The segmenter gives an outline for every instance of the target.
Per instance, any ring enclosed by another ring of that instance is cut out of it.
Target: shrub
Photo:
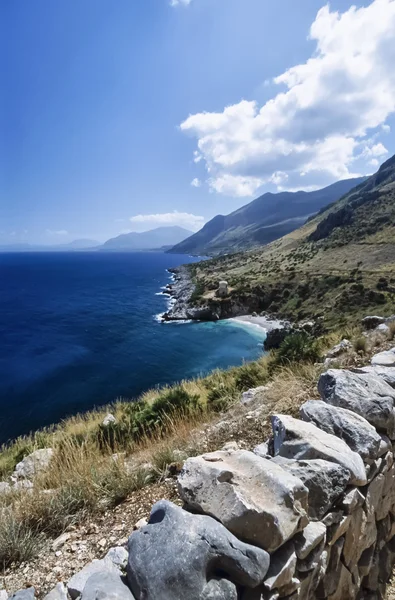
[[[44,536],[17,519],[10,509],[2,509],[2,514],[0,522],[0,565],[5,568],[14,562],[17,563],[27,561],[33,558],[41,548],[44,541]]]
[[[251,363],[243,364],[237,371],[235,378],[235,384],[238,390],[245,391],[251,388],[256,387],[263,384],[265,381],[267,373],[256,361]]]
[[[366,353],[367,349],[367,341],[366,337],[362,336],[360,336],[355,339],[353,343],[354,350],[358,353]]]
[[[199,301],[203,295],[205,291],[205,286],[203,282],[202,281],[198,281],[195,286],[195,288],[191,296],[190,301],[193,303]]]
[[[276,360],[277,364],[285,364],[295,362],[315,362],[319,360],[321,356],[319,341],[317,340],[306,332],[296,332],[286,337],[280,346],[277,352]]]

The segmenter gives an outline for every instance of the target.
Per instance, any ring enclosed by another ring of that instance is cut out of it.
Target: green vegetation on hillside
[[[224,317],[232,305],[239,304],[249,310],[264,311],[295,320],[310,318],[319,318],[328,329],[349,321],[356,321],[364,314],[371,312],[388,315],[395,311],[395,156],[382,166],[378,173],[367,180],[302,227],[281,239],[259,250],[219,257],[199,264],[195,279],[200,290],[199,303],[215,307]],[[231,290],[230,298],[222,302],[213,296],[212,290],[216,288],[220,279],[228,280]]]

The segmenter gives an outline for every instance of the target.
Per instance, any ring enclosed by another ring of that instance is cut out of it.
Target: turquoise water
[[[255,359],[261,355],[265,331],[232,321],[213,323],[159,323],[156,316],[167,309],[167,298],[157,292],[171,280],[166,269],[196,259],[157,253],[124,254],[90,253],[52,254],[0,254],[0,442],[60,420],[66,416],[110,402],[119,397],[134,398],[149,388],[204,374],[216,368],[224,368]]]

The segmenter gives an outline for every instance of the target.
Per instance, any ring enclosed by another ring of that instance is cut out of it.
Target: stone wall
[[[118,549],[101,561],[96,561],[74,576],[67,587],[70,598],[144,600],[224,600],[326,599],[330,600],[377,599],[385,598],[386,587],[395,561],[395,470],[394,457],[395,425],[395,368],[378,365],[352,371],[331,369],[322,375],[319,382],[320,400],[307,401],[301,408],[300,419],[278,414],[272,416],[272,437],[252,451],[241,450],[233,443],[216,452],[187,459],[178,478],[180,496],[184,502],[184,509],[162,500],[153,507],[148,523],[130,535],[128,551]],[[54,595],[49,600],[67,597]]]

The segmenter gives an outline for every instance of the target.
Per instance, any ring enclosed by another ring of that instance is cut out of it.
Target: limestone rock
[[[237,537],[272,552],[284,543],[307,524],[306,512],[308,491],[301,481],[270,460],[257,456],[250,452],[241,450],[234,452],[216,452],[187,460],[178,480],[180,495],[189,507],[198,512],[203,512],[212,516],[220,521]]]
[[[271,458],[270,454],[269,449],[268,443],[264,442],[265,443],[260,444],[254,448],[253,452],[258,456],[259,456],[263,458]]]
[[[329,596],[328,595],[328,600],[342,600],[355,598],[357,589],[353,583],[351,574],[349,570],[340,562],[340,567],[337,579],[338,584],[335,592]]]
[[[40,472],[45,471],[48,467],[53,456],[53,450],[49,448],[37,450],[26,457],[17,464],[13,476],[17,479],[25,479],[32,480],[35,475]]]
[[[330,369],[319,378],[318,388],[322,399],[330,405],[348,409],[363,417],[377,429],[387,434],[392,440],[395,436],[395,414],[394,409],[395,391],[379,377],[372,374],[358,373],[345,370]]]
[[[316,520],[321,519],[344,492],[350,480],[350,474],[348,470],[338,464],[319,459],[315,460],[292,460],[277,456],[272,459],[272,461],[281,465],[281,467],[300,479],[309,490],[308,507],[308,514],[310,518]]]
[[[300,410],[301,418],[306,421],[314,424],[320,429],[341,439],[355,452],[356,452],[364,459],[374,459],[378,457],[382,439],[373,426],[361,416],[349,410],[329,405],[322,401],[311,400],[303,404]]]
[[[322,555],[325,548],[325,540],[323,539],[310,553],[306,558],[302,560],[298,560],[297,566],[298,574],[300,575],[303,573],[315,570],[320,561]]]
[[[18,591],[10,597],[10,600],[34,600],[35,596],[35,589],[34,587],[31,587]]]
[[[57,538],[56,538],[52,544],[52,548],[53,552],[55,552],[65,545],[65,543],[70,539],[71,535],[70,533],[66,532],[62,534]]]
[[[352,519],[352,515],[346,515],[341,518],[340,522],[335,524],[328,528],[327,535],[327,542],[329,546],[332,546],[339,538],[343,536],[348,529],[350,525]]]
[[[388,336],[390,332],[390,329],[388,325],[384,323],[383,323],[379,325],[378,325],[375,330],[376,332],[381,334],[385,336]]]
[[[395,388],[395,367],[373,366],[367,366],[358,369],[354,369],[355,372],[357,372],[376,375],[381,378],[389,385],[393,388]]]
[[[238,594],[236,586],[228,580],[224,579],[213,579],[208,582],[198,600],[238,600]]]
[[[303,560],[323,541],[326,535],[326,526],[320,522],[312,522],[307,525],[303,531],[294,538],[295,549],[297,558]]]
[[[105,417],[102,423],[102,424],[104,427],[108,427],[112,425],[115,425],[117,422],[116,418],[110,413],[108,413]]]
[[[267,589],[271,590],[280,588],[286,586],[292,582],[296,567],[297,558],[293,542],[289,542],[279,549],[271,556],[269,569],[264,584]]]
[[[21,480],[17,480],[12,487],[12,491],[19,491],[24,490],[29,491],[33,491],[33,485],[32,481],[23,479]]]
[[[93,574],[87,581],[82,592],[81,600],[135,600],[134,596],[127,585],[123,581],[120,575],[112,572],[105,571]]]
[[[353,488],[345,494],[341,503],[340,507],[348,514],[352,513],[356,509],[364,504],[365,498],[357,488]]]
[[[67,592],[66,588],[63,583],[62,584],[61,582],[56,585],[54,589],[49,592],[44,598],[44,600],[68,600]]]
[[[392,350],[384,351],[374,355],[371,360],[371,364],[372,366],[395,367],[395,348],[390,349]]]
[[[385,323],[385,318],[380,316],[374,315],[371,316],[366,316],[362,321],[362,325],[367,329],[374,329],[380,325],[381,324]]]
[[[203,515],[193,515],[167,501],[159,501],[153,508],[147,526],[133,533],[129,540],[128,581],[135,598],[146,598],[150,600],[184,600],[188,598],[209,598],[206,587],[215,585],[207,582],[210,577],[214,578],[220,573],[222,577],[228,577],[234,583],[249,587],[256,587],[263,581],[269,566],[269,556],[264,550],[245,544],[237,539],[219,523],[210,517]]]
[[[339,344],[335,346],[326,354],[326,358],[327,358],[331,359],[336,358],[345,352],[350,349],[352,349],[352,344],[349,340],[345,339],[343,339]]]
[[[116,566],[122,568],[120,569],[125,569],[127,565],[128,559],[128,553],[126,549],[121,546],[111,548],[107,553],[105,558],[110,560]]]
[[[9,493],[11,491],[11,487],[9,483],[8,482],[0,481],[0,495]]]
[[[81,595],[87,582],[91,576],[97,573],[108,572],[120,576],[121,572],[109,558],[99,560],[95,559],[84,567],[81,571],[75,574],[70,580],[67,585],[68,592],[72,599],[75,600]]]
[[[367,481],[365,468],[361,457],[350,449],[344,441],[319,429],[313,424],[304,422],[287,415],[273,415],[272,424],[274,436],[274,454],[299,460],[322,459],[336,463],[347,469],[351,475],[350,482],[356,485],[365,485]]]
[[[258,386],[260,387],[250,389],[242,394],[240,401],[241,405],[247,405],[254,401],[257,397],[262,396],[264,393],[268,388],[267,386]]]

